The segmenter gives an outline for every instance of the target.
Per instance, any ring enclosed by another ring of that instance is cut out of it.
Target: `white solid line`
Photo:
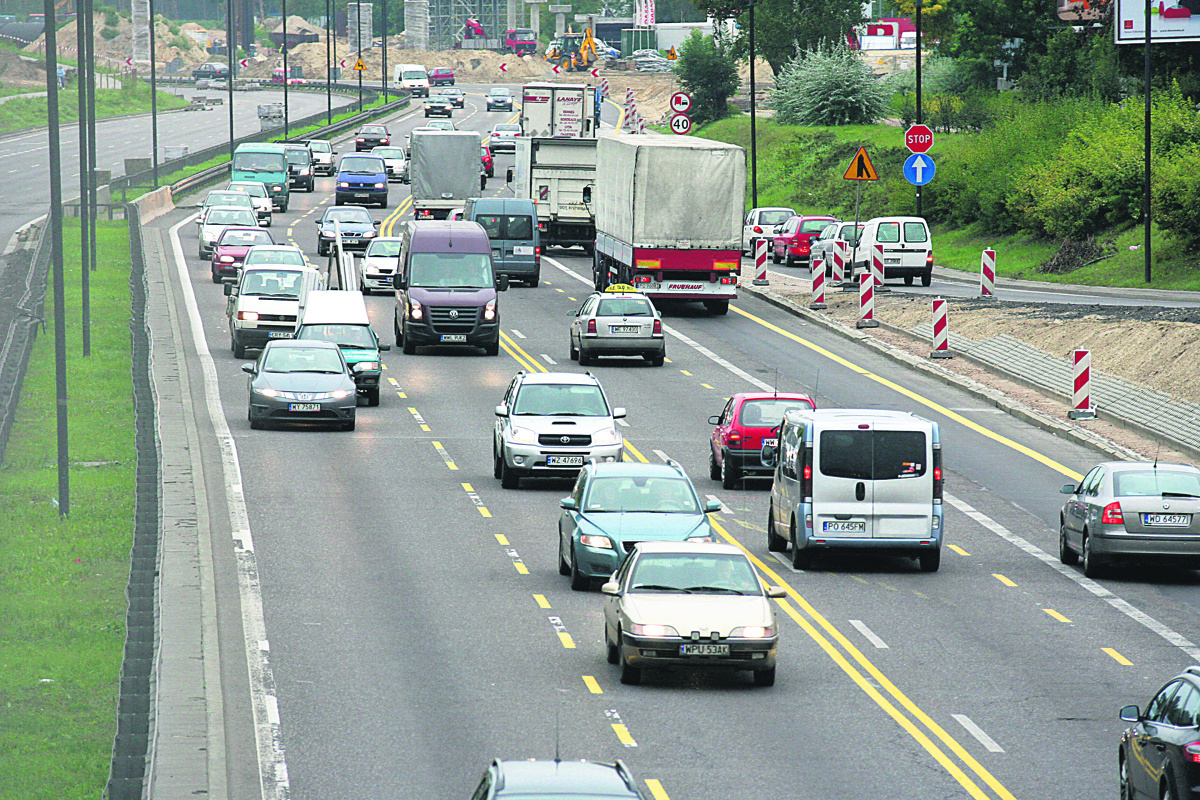
[[[671,460],[662,450],[654,449],[651,451],[665,463]]]
[[[770,556],[793,572],[797,572],[797,570],[792,566],[790,561],[785,556],[775,552],[770,552]]]
[[[279,715],[277,698],[273,695],[267,695],[264,699],[266,707],[268,721],[272,724],[278,726],[280,721]]]
[[[544,354],[540,354],[541,358],[545,360],[548,364],[553,365],[557,365],[557,362],[548,355],[543,353]]]
[[[512,333],[518,338],[523,339],[527,339],[526,335],[516,329],[512,329]]]
[[[226,500],[235,551],[244,640],[243,645],[248,667],[252,712],[262,796],[263,800],[287,800],[289,789],[285,757],[278,723],[272,724],[269,718],[267,698],[273,697],[275,682],[266,652],[260,648],[260,642],[267,640],[259,575],[246,506],[236,444],[229,428],[219,394],[219,384],[214,361],[206,341],[203,324],[179,236],[179,229],[193,222],[197,215],[192,214],[169,229],[170,241],[196,351],[202,373],[207,409],[220,452]]]
[[[1172,645],[1180,649],[1194,662],[1200,661],[1200,647],[1182,635],[1138,609],[1124,599],[1117,596],[1107,589],[1073,569],[1061,563],[1058,558],[1052,556],[963,501],[949,494],[944,494],[945,501],[981,525],[1058,572],[1090,593],[1105,600],[1109,605],[1158,635]]]
[[[950,715],[969,733],[975,738],[988,750],[995,753],[1001,753],[1005,752],[1003,748],[966,715],[956,714]]]
[[[878,649],[889,649],[889,646],[864,623],[860,620],[853,619],[848,621],[854,627],[869,641]]]

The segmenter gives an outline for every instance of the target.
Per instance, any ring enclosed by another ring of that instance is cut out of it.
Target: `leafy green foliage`
[[[719,51],[712,37],[704,37],[694,29],[680,47],[678,53],[679,57],[675,72],[682,87],[691,94],[693,103],[690,115],[697,125],[723,118],[728,114],[728,100],[738,88],[739,80],[734,61]]]
[[[854,27],[864,21],[861,0],[756,0],[754,7],[755,54],[767,61],[777,76],[798,52],[815,48],[825,41],[844,42]],[[747,8],[748,0],[693,0],[697,6],[717,20],[735,19],[741,31],[748,30],[751,15]],[[730,44],[730,54],[739,59],[749,56],[749,36],[739,35]]]
[[[871,123],[887,111],[886,92],[858,53],[839,43],[833,46],[825,46],[799,54],[777,76],[772,98],[780,124],[837,125]]]
[[[118,30],[114,27],[103,27],[100,32],[101,37],[107,40],[114,40],[119,34]]]

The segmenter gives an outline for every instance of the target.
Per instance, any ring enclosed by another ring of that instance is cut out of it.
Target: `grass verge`
[[[98,223],[99,270],[91,274],[92,356],[81,357],[78,225],[71,225],[65,233],[67,305],[71,514],[61,519],[54,503],[57,493],[54,360],[54,331],[51,319],[36,340],[4,464],[0,468],[0,514],[5,532],[0,541],[0,699],[0,799],[90,800],[100,795],[106,782],[116,722],[116,710],[125,630],[126,596],[133,531],[135,460],[132,402],[128,233],[124,222]],[[48,318],[53,297],[46,297]]]
[[[151,98],[149,86],[138,82],[129,88],[96,90],[96,118],[100,119],[128,114],[147,113],[151,110]],[[15,99],[0,105],[0,133],[47,125],[47,97]],[[60,121],[64,124],[78,120],[78,91],[71,89],[59,91]],[[160,90],[158,94],[158,110],[163,111],[188,106],[187,100]]]

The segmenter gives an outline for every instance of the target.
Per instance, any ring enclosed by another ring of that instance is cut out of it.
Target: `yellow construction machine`
[[[545,55],[545,59],[565,70],[584,71],[592,67],[598,59],[597,50],[592,29],[588,28],[582,33],[567,32],[560,37],[553,40],[548,47]]]

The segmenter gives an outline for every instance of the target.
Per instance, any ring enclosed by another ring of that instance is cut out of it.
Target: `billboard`
[[[1200,41],[1200,0],[1151,0],[1150,30],[1152,43],[1192,42]],[[1145,37],[1145,0],[1115,0],[1113,24],[1116,44],[1143,44]]]

